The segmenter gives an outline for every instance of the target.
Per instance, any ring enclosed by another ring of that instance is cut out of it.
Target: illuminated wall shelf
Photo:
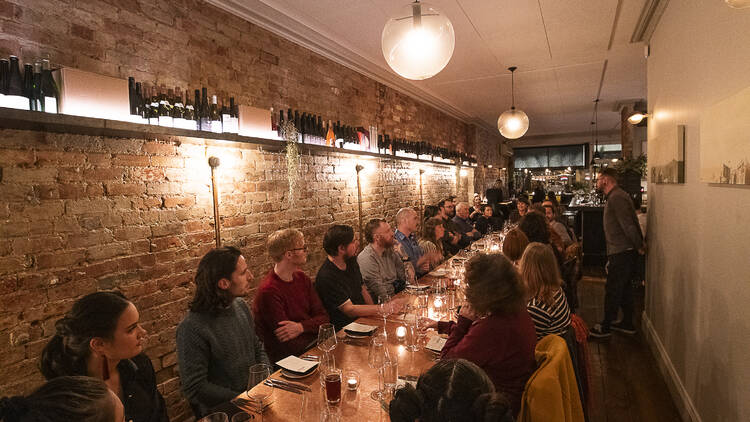
[[[277,152],[283,150],[285,145],[282,141],[271,139],[244,136],[227,133],[217,133],[132,123],[122,121],[28,111],[0,107],[0,128],[9,129],[96,136],[119,137],[149,139],[168,139],[172,137],[187,137],[237,142],[256,147],[260,150]],[[451,166],[455,164],[398,156],[308,144],[298,144],[301,153],[340,153],[358,156],[365,156],[446,166]]]

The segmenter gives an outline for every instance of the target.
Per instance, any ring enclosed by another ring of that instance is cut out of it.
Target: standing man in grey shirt
[[[590,331],[591,337],[600,338],[608,338],[613,330],[630,334],[635,334],[635,328],[633,322],[633,300],[634,292],[632,282],[636,276],[638,255],[645,255],[645,245],[631,197],[617,185],[616,172],[612,169],[606,168],[600,173],[597,182],[597,189],[605,195],[606,201],[603,220],[608,262],[607,267],[607,277],[605,289],[605,313],[602,322],[594,326]],[[623,318],[620,323],[615,323],[620,307],[623,311]]]
[[[179,325],[177,331],[177,348],[181,387],[198,420],[214,408],[229,401],[247,389],[249,368],[256,363],[270,364],[262,343],[255,332],[253,319],[246,303],[242,298],[248,294],[253,277],[244,258],[238,249],[231,247],[221,247],[210,251],[200,260],[195,278],[196,290],[187,315]]]
[[[403,262],[393,249],[395,242],[394,233],[389,224],[383,219],[374,218],[365,225],[364,236],[368,244],[356,258],[365,284],[373,300],[377,301],[379,296],[386,295],[391,296],[403,290],[405,286],[406,276],[404,265],[411,265],[407,262]]]

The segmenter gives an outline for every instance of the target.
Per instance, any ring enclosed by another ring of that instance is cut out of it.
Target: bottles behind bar
[[[28,99],[24,95],[24,82],[21,74],[19,61],[17,56],[10,56],[9,65],[9,71],[7,84],[7,88],[4,107],[6,107],[24,110],[28,110]]]
[[[277,124],[277,136],[281,139],[283,139],[282,129],[284,122],[284,113],[283,109],[279,109],[279,120]]]
[[[158,125],[166,127],[173,127],[173,120],[171,112],[172,110],[172,105],[168,96],[168,92],[163,84],[159,89],[158,102],[159,100],[158,109]]]
[[[207,96],[207,89],[204,87],[201,92],[201,97],[199,109],[199,130],[211,132],[211,120],[209,110],[209,106]]]
[[[130,116],[134,116],[138,114],[137,108],[136,91],[136,83],[134,77],[128,77],[128,92],[129,104]]]
[[[224,125],[224,130],[225,132],[237,134],[239,131],[239,124],[238,107],[235,103],[234,97],[230,97],[229,102],[228,114],[229,120],[228,119],[229,126]]]
[[[183,102],[182,97],[182,92],[179,87],[175,87],[174,92],[174,101],[172,111],[173,124],[175,128],[190,129],[189,125],[192,124],[194,130],[194,120],[187,120],[185,116],[186,112],[186,108]]]
[[[156,86],[152,86],[150,93],[150,107],[149,120],[149,124],[154,125],[159,125],[159,106],[158,91]]]
[[[4,106],[4,100],[7,93],[9,72],[10,72],[10,64],[8,59],[0,59],[0,106]]]
[[[42,111],[55,114],[59,113],[58,105],[59,103],[59,91],[57,85],[54,80],[51,69],[49,59],[43,59],[41,63],[42,64],[41,87],[41,93]]]
[[[42,73],[42,63],[38,61],[33,64],[33,105],[35,111],[43,111],[41,91]]]
[[[197,123],[195,109],[191,102],[187,91],[186,94],[184,114],[183,116],[184,118],[184,129],[197,130]]]
[[[34,97],[33,70],[32,64],[26,63],[24,66],[23,91],[23,95],[27,100],[27,110],[36,111],[36,101]]]

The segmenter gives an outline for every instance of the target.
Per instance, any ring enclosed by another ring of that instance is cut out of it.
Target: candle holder
[[[354,370],[346,370],[344,377],[347,389],[351,391],[356,391],[358,388],[360,380],[359,373]]]
[[[396,335],[397,339],[399,342],[403,342],[405,339],[406,334],[407,332],[406,327],[402,326],[400,326],[396,328]]]

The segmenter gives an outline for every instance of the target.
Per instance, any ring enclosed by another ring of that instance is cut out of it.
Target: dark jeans
[[[605,289],[605,314],[602,323],[602,328],[608,330],[612,322],[617,319],[619,309],[622,308],[623,312],[623,324],[627,326],[633,326],[634,300],[634,290],[631,282],[636,278],[638,254],[635,250],[620,253],[608,256],[608,267],[606,284]]]

